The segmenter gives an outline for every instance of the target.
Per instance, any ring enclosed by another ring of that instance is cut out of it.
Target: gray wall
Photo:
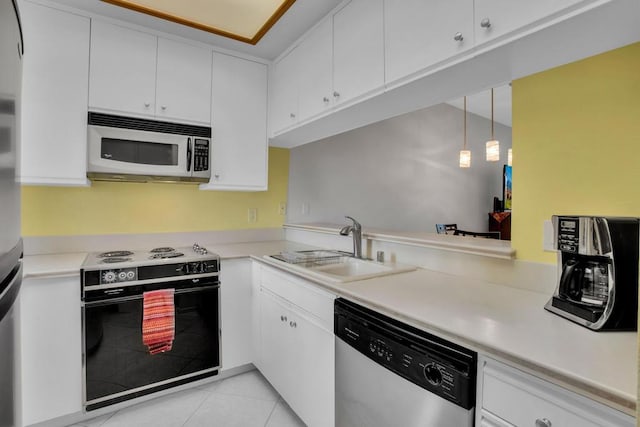
[[[446,104],[441,104],[429,108],[390,119],[323,140],[291,149],[288,204],[288,222],[317,222],[346,223],[344,215],[354,216],[365,226],[403,231],[422,231],[435,232],[435,223],[457,223],[459,228],[476,231],[487,231],[487,213],[492,211],[494,196],[502,197],[502,169],[507,160],[507,148],[511,148],[511,128],[495,123],[495,133],[501,147],[501,162],[486,162],[484,156],[485,143],[490,136],[490,120],[469,113],[467,121],[468,147],[472,153],[471,169],[458,168],[459,152],[463,144],[463,111]],[[308,212],[304,213],[303,204],[308,205]]]

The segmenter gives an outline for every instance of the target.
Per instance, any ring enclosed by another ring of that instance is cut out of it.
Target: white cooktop
[[[138,250],[134,251],[124,250],[119,250],[103,252],[93,252],[88,254],[82,265],[83,270],[94,269],[99,270],[106,269],[135,267],[145,265],[167,264],[219,259],[218,255],[209,251],[205,248],[195,244],[190,247],[160,247],[147,250]]]

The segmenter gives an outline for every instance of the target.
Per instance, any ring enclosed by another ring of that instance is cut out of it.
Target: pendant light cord
[[[494,132],[494,90],[492,87],[491,92],[491,140],[494,141],[495,141]]]
[[[464,96],[464,138],[463,149],[466,150],[467,138],[467,98],[468,97]]]

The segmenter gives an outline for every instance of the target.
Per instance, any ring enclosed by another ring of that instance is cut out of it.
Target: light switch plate
[[[256,223],[257,221],[257,208],[249,208],[248,211],[248,223]]]
[[[283,216],[287,215],[286,214],[287,205],[286,202],[280,202],[278,211],[279,215]]]
[[[556,251],[554,243],[554,231],[552,223],[550,220],[545,220],[543,223],[543,250],[546,251],[554,252]]]

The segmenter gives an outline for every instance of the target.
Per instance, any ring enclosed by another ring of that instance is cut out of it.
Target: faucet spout
[[[353,237],[353,256],[356,258],[362,259],[362,246],[361,241],[362,237],[361,224],[353,218],[349,216],[344,217],[350,220],[354,223],[352,225],[348,225],[342,228],[339,233],[340,235],[347,236],[350,232]]]

